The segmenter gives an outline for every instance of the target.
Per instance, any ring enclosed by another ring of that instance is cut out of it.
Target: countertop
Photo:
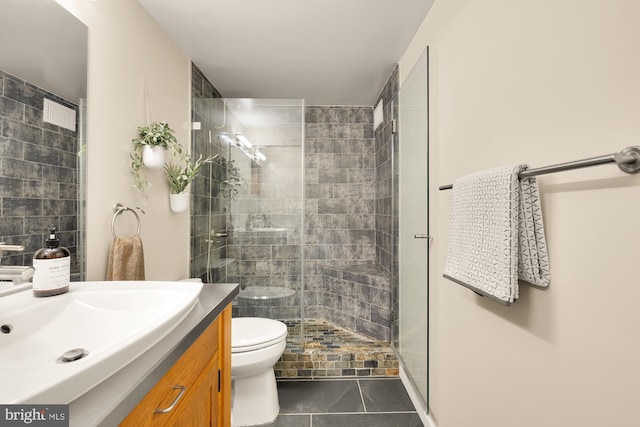
[[[159,342],[140,356],[82,396],[69,404],[70,427],[80,427],[97,426],[112,427],[117,426],[200,335],[217,317],[227,305],[231,303],[239,291],[239,284],[204,284],[198,302],[184,320]]]

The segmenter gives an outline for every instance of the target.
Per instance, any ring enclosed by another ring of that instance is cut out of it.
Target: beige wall
[[[441,277],[447,249],[450,193],[436,188],[472,171],[523,161],[535,167],[610,153],[640,142],[640,2],[633,0],[590,1],[578,0],[438,0],[399,64],[403,80],[426,45],[430,46],[431,86],[431,220],[435,238],[431,261],[431,409],[439,427],[639,426],[640,422],[638,407],[640,375],[640,285],[633,272],[638,264],[640,229],[635,223],[640,216],[640,176],[625,175],[613,165],[539,177],[553,279],[548,291],[521,285],[520,299],[510,308],[487,301]]]
[[[129,172],[129,155],[138,126],[147,124],[144,96],[144,82],[146,78],[152,115],[150,119],[168,121],[175,130],[179,142],[188,146],[190,117],[190,63],[188,57],[180,51],[136,0],[114,0],[90,2],[86,0],[56,0],[87,25],[89,29],[88,90],[88,137],[87,258],[88,280],[101,280],[105,278],[111,235],[112,206],[118,202],[131,207],[139,206],[141,202]],[[148,174],[152,183],[149,200],[141,217],[147,280],[170,280],[187,277],[189,249],[189,213],[174,214],[170,212],[168,197],[169,189],[160,170]],[[135,219],[131,213],[123,213],[117,220],[119,235],[126,235],[135,231]]]

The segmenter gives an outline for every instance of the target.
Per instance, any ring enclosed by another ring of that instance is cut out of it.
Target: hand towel
[[[462,177],[454,182],[452,193],[448,255],[443,276],[478,293],[508,306],[518,298],[518,279],[540,286],[547,286],[549,282],[549,265],[536,178],[519,179],[517,175],[528,167],[524,163],[491,169]]]
[[[142,241],[140,235],[136,235],[128,237],[117,237],[113,240],[109,256],[108,263],[107,280],[145,280],[144,257]]]

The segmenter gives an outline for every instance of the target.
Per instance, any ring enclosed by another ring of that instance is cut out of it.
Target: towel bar
[[[117,218],[122,212],[126,211],[130,211],[135,215],[137,222],[137,229],[136,234],[139,234],[141,229],[141,222],[138,213],[134,210],[128,207],[123,206],[121,203],[117,203],[113,208],[114,215],[112,219],[111,228],[113,238],[115,239],[118,237],[115,231],[115,223]]]
[[[559,164],[525,170],[519,173],[519,178],[530,177],[551,173],[560,172],[611,163],[616,163],[620,170],[627,173],[636,173],[640,171],[640,146],[629,146],[619,152],[601,156]],[[453,184],[439,186],[439,190],[448,190],[453,188]]]

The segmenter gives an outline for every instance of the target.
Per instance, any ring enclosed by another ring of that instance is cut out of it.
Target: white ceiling
[[[188,55],[214,85],[225,97],[240,98],[303,98],[307,105],[373,105],[383,86],[407,47],[434,0],[153,0],[139,0],[159,24]]]

